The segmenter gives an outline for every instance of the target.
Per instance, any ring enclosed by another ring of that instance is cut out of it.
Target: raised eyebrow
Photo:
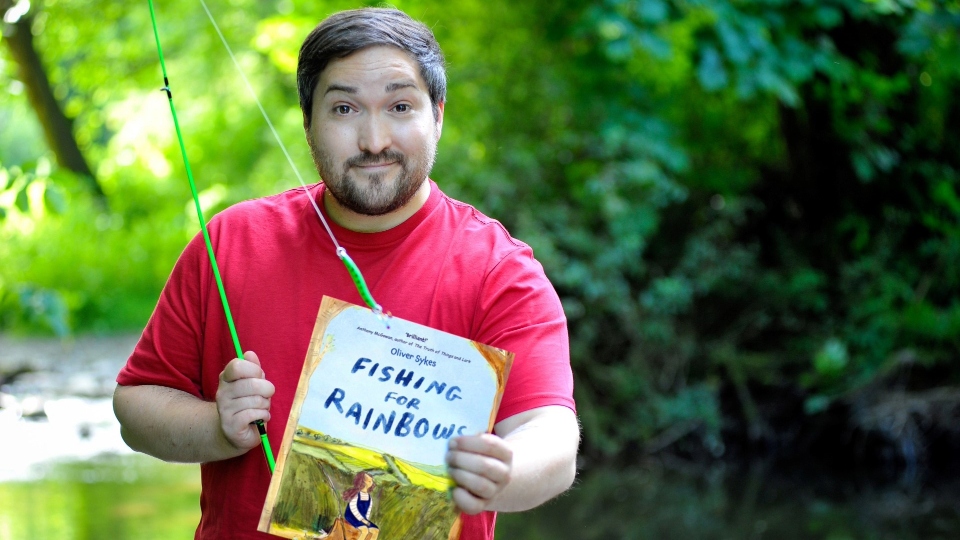
[[[359,93],[359,89],[355,87],[348,86],[336,84],[332,84],[325,90],[324,95],[337,91],[343,92],[348,94],[355,95]]]
[[[402,81],[398,82],[394,82],[389,84],[385,86],[385,92],[388,93],[394,92],[401,89],[408,88],[412,88],[416,89],[418,87],[413,82],[407,81]]]

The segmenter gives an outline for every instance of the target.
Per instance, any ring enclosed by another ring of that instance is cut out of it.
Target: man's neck
[[[411,217],[426,204],[431,192],[431,182],[426,178],[412,198],[402,207],[385,215],[373,216],[359,214],[341,206],[328,190],[324,190],[323,202],[325,211],[335,223],[351,231],[363,233],[374,233],[386,231],[399,225]]]

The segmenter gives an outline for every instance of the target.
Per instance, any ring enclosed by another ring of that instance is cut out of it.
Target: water
[[[598,539],[756,539],[900,540],[955,539],[960,537],[960,490],[957,485],[921,486],[876,485],[864,480],[774,472],[760,464],[747,469],[718,465],[706,469],[665,467],[662,463],[651,462],[624,470],[607,468],[595,470],[584,476],[575,490],[527,515],[508,515],[499,520],[498,532],[502,537],[532,540],[559,538]]]
[[[83,461],[68,461],[45,465],[43,477],[35,480],[0,482],[0,540],[31,540],[156,539],[191,538],[199,518],[199,472],[196,466],[165,464],[144,456],[110,454]]]
[[[70,342],[14,342],[0,337],[0,376],[7,374],[0,386],[0,540],[162,539],[191,537],[199,519],[199,467],[169,464],[132,452],[123,444],[110,402],[114,377],[136,339],[131,337]],[[903,484],[879,484],[863,477],[842,476],[822,471],[776,470],[763,464],[741,467],[719,464],[704,468],[678,462],[648,460],[626,468],[596,467],[581,475],[573,491],[527,514],[500,514],[496,533],[499,539],[748,539],[907,540],[960,538],[960,484],[944,478]]]
[[[552,540],[562,538],[593,539],[825,539],[832,540],[863,539],[954,539],[960,537],[960,513],[956,489],[876,487],[831,481],[815,486],[772,477],[760,467],[743,473],[717,467],[700,474],[672,471],[653,464],[624,470],[598,469],[582,477],[572,492],[532,512],[499,516],[497,534],[498,539]],[[166,464],[145,456],[109,454],[82,461],[69,461],[45,465],[42,479],[0,482],[0,540],[143,539],[191,538],[198,519],[199,476],[197,466]]]
[[[46,464],[58,461],[80,461],[105,453],[132,454],[122,441],[119,426],[113,414],[111,400],[117,374],[135,344],[136,337],[88,338],[66,341],[36,339],[28,340],[15,340],[0,336],[0,460],[0,482],[44,478]]]
[[[133,452],[121,441],[120,428],[113,414],[111,399],[116,375],[137,340],[134,335],[111,338],[85,338],[69,341],[41,340],[13,340],[0,335],[0,540],[144,539],[191,538],[199,518],[200,473],[197,466],[168,464]]]

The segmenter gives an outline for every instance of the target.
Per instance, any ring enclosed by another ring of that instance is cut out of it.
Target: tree
[[[77,174],[90,191],[97,202],[103,207],[106,203],[105,193],[90,168],[73,135],[72,122],[64,113],[55,97],[39,53],[34,45],[32,30],[33,18],[30,13],[16,14],[8,18],[21,4],[14,5],[13,0],[0,0],[0,13],[5,21],[9,18],[11,22],[5,22],[3,40],[18,67],[21,80],[26,88],[29,101],[36,113],[48,145],[60,166]]]

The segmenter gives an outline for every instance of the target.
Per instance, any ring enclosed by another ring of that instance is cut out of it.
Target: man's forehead
[[[373,46],[356,51],[345,57],[332,60],[321,73],[315,89],[323,95],[338,92],[353,94],[372,91],[390,93],[406,89],[413,89],[427,92],[426,85],[422,78],[418,64],[406,51],[392,46]]]

